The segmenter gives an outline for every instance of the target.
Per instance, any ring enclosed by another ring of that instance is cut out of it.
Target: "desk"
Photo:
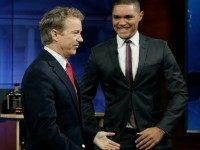
[[[20,120],[21,120],[25,117],[21,114],[0,114],[0,118],[11,119],[16,121],[16,150],[20,150]]]
[[[16,122],[16,150],[21,150],[20,141],[20,120],[24,119],[24,116],[21,114],[0,114],[0,118],[15,120]],[[98,119],[100,127],[104,126],[103,125],[103,121],[104,113],[96,112],[95,115],[96,118]]]

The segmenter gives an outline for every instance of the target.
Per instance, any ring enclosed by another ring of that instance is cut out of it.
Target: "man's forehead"
[[[125,4],[121,5],[115,5],[113,8],[112,14],[113,13],[120,13],[118,14],[123,13],[129,13],[130,14],[134,12],[138,12],[138,8],[133,4]]]

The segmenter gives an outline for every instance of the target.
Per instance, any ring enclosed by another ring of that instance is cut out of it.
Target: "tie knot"
[[[67,61],[66,66],[66,67],[70,67],[71,66]]]
[[[129,44],[133,42],[129,39],[128,39],[124,41],[126,42],[124,43]]]
[[[67,60],[66,67],[67,68],[71,68],[71,66],[69,62]]]

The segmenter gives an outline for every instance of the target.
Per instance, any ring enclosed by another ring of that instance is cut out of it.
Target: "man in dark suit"
[[[109,144],[108,139],[120,144],[120,149],[125,150],[142,149],[149,150],[147,149],[166,150],[172,148],[170,137],[170,134],[173,128],[184,111],[187,97],[187,91],[184,79],[171,51],[164,40],[155,39],[142,35],[138,31],[138,25],[143,16],[143,11],[140,10],[140,3],[136,0],[117,0],[113,3],[112,12],[112,21],[114,29],[117,33],[116,37],[98,45],[92,48],[90,57],[85,67],[85,71],[80,85],[81,89],[81,99],[84,133],[88,135],[88,139],[102,149],[106,149]],[[95,121],[94,114],[94,109],[92,105],[92,101],[96,93],[99,82],[105,97],[105,112],[103,129],[100,129]],[[165,81],[170,94],[170,101],[165,109],[161,99],[161,85],[162,81]],[[109,132],[113,132],[110,137],[107,133]]]
[[[84,148],[84,145],[82,137],[82,133],[81,116],[79,100],[79,88],[68,60],[69,57],[76,54],[76,50],[81,42],[84,42],[81,35],[82,27],[82,21],[84,17],[80,11],[74,8],[60,7],[56,7],[44,15],[39,24],[41,39],[45,49],[34,61],[28,68],[25,73],[22,82],[23,106],[24,116],[27,135],[27,150],[80,150]]]

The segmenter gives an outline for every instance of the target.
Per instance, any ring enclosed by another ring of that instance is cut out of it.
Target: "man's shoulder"
[[[151,37],[146,35],[140,34],[140,41],[146,41],[150,43],[157,44],[166,44],[167,42],[165,40],[158,38]]]
[[[116,38],[112,38],[110,39],[109,39],[94,46],[92,49],[99,49],[106,48],[112,45],[116,45],[117,43],[116,42]]]
[[[32,73],[36,74],[40,74],[40,73],[45,71],[45,67],[46,68],[49,66],[45,57],[44,56],[44,52],[42,52],[39,56],[38,55],[34,61],[33,59],[33,61],[28,67],[25,72],[25,74],[32,74]]]
[[[42,51],[42,53],[38,55],[35,59],[36,60],[32,60],[34,61],[30,64],[29,68],[35,68],[36,67],[41,68],[41,65],[44,65],[46,61],[44,57],[43,58],[44,53]]]

